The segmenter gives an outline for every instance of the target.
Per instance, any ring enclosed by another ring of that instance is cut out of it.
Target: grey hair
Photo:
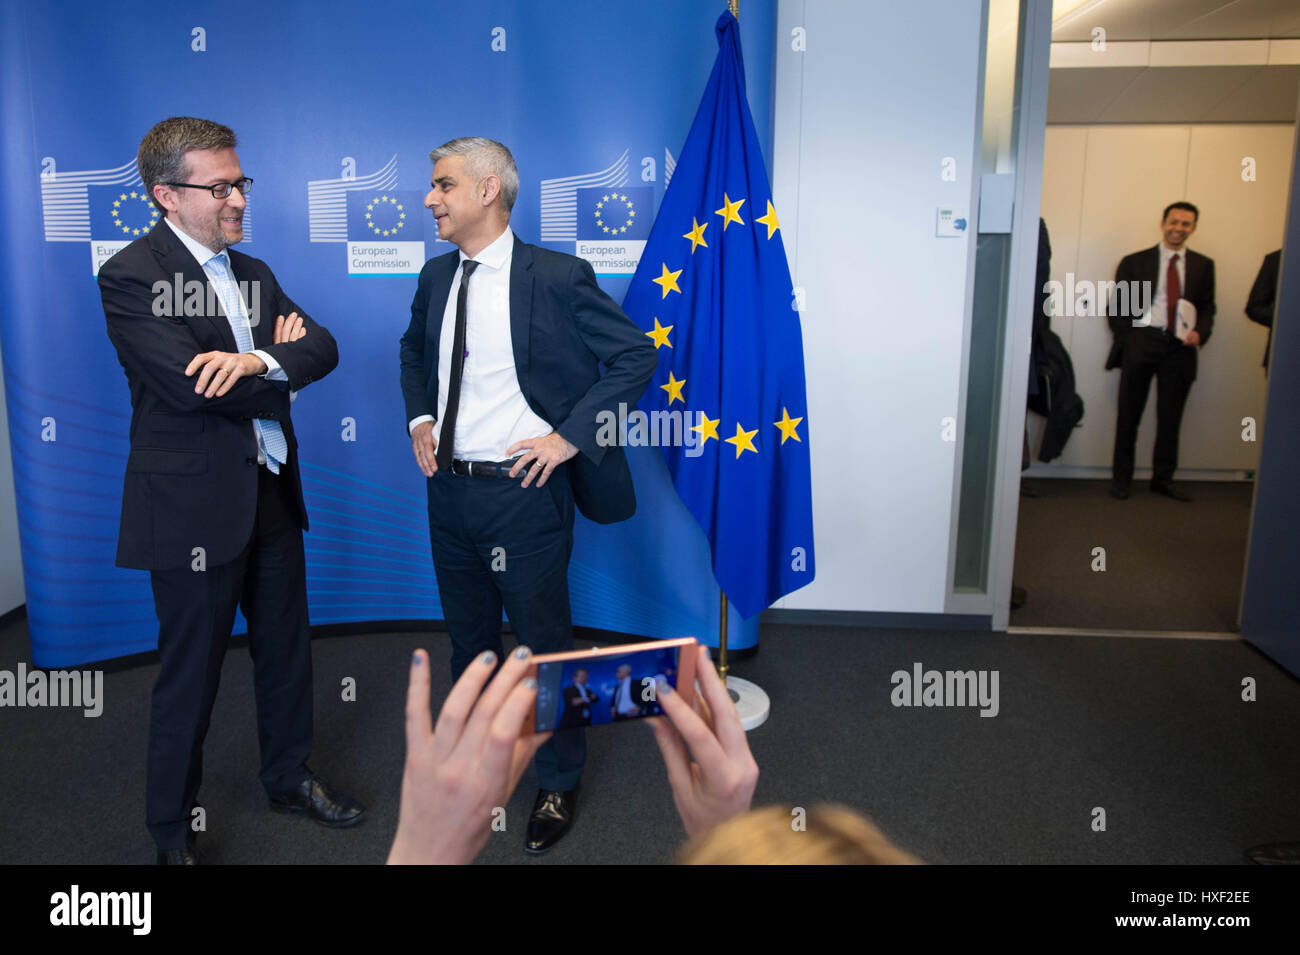
[[[511,212],[519,191],[519,177],[515,161],[509,149],[499,142],[484,137],[461,137],[449,141],[430,151],[430,160],[435,164],[441,159],[452,156],[463,156],[465,173],[476,181],[491,175],[497,176],[501,183],[501,199],[507,213]]]
[[[237,143],[235,134],[229,127],[208,120],[191,117],[172,117],[156,124],[146,135],[140,145],[137,156],[138,169],[150,199],[153,200],[153,186],[163,183],[183,181],[189,174],[183,157],[186,153],[195,150],[215,150],[235,147]]]

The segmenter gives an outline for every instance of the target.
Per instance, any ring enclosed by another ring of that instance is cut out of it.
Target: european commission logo
[[[395,155],[381,169],[367,175],[357,175],[355,160],[346,156],[342,162],[342,174],[339,178],[309,181],[308,186],[310,241],[315,242],[338,242],[347,244],[347,275],[418,275],[425,261],[425,219],[422,193],[412,190],[397,190],[397,161]]]
[[[42,159],[40,184],[45,237],[46,242],[88,242],[91,254],[92,276],[96,276],[102,264],[131,242],[148,234],[161,223],[162,213],[149,198],[134,160],[121,166],[109,169],[70,171],[59,170],[53,156]],[[245,243],[252,239],[250,210],[246,209],[243,223]]]
[[[653,221],[654,186],[630,186],[630,150],[625,150],[616,161],[604,169],[592,173],[542,180],[540,188],[541,226],[540,235],[543,242],[574,243],[574,253],[589,261],[599,276],[629,276],[635,273]],[[665,151],[665,179],[675,165],[670,154]],[[653,159],[648,157],[642,160],[644,180],[647,162],[653,166]],[[648,175],[653,182],[653,170]]]

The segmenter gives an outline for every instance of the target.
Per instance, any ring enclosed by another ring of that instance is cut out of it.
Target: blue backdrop
[[[0,329],[33,659],[40,666],[61,667],[153,649],[158,635],[147,574],[113,567],[130,413],[125,377],[107,338],[94,275],[100,263],[154,221],[133,161],[140,139],[157,120],[195,114],[233,127],[244,172],[254,178],[241,249],[269,262],[284,289],[338,339],[340,367],[300,396],[293,410],[313,531],[305,536],[313,624],[442,617],[430,560],[423,480],[410,453],[398,381],[398,348],[422,261],[446,251],[420,202],[429,183],[428,150],[455,135],[485,135],[507,143],[519,164],[522,188],[510,224],[522,239],[573,253],[586,242],[605,290],[621,302],[647,229],[688,130],[717,51],[714,23],[724,4],[692,0],[613,4],[594,0],[446,5],[431,3],[231,3],[6,4],[0,14],[4,196],[0,209]],[[570,578],[575,624],[656,637],[695,636],[716,644],[719,602],[706,540],[675,494],[657,448],[629,448],[640,508],[632,521],[603,528],[579,519]],[[751,106],[769,163],[776,0],[746,0],[740,15]],[[625,235],[602,243],[595,192],[617,189]],[[729,638],[735,648],[757,642],[757,616],[743,622],[732,611]]]

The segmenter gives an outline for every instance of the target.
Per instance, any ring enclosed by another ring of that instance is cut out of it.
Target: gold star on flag
[[[792,438],[798,442],[803,443],[796,430],[798,425],[803,419],[802,417],[791,419],[786,408],[783,407],[783,420],[774,423],[782,432],[781,442],[782,446],[788,438]]]
[[[715,213],[724,217],[723,227],[725,232],[730,222],[734,221],[741,225],[745,224],[738,214],[738,210],[746,200],[742,198],[733,203],[724,191],[724,207],[715,211]]]
[[[669,334],[675,326],[671,325],[665,327],[660,324],[659,319],[654,317],[655,326],[654,330],[644,333],[655,342],[656,351],[660,347],[665,345],[672,348],[673,346],[669,339]]]
[[[670,371],[669,383],[659,387],[668,393],[670,407],[674,400],[679,400],[685,403],[682,393],[682,389],[686,381],[685,379],[679,380],[675,379],[674,374]]]
[[[775,210],[770,200],[767,200],[767,215],[756,219],[755,222],[763,224],[767,226],[767,238],[770,240],[772,236],[779,228],[779,224]]]
[[[677,278],[681,275],[683,270],[670,271],[667,267],[665,263],[661,263],[662,269],[662,273],[661,277],[650,280],[660,285],[663,293],[661,298],[666,298],[669,291],[675,291],[680,294],[681,290],[677,285]]]
[[[692,244],[692,255],[698,246],[709,247],[703,236],[708,223],[699,224],[694,217],[692,219],[693,227],[690,233],[683,234],[683,238],[691,239]]]
[[[709,419],[706,413],[701,412],[702,423],[691,428],[692,431],[700,433],[703,437],[701,443],[702,446],[710,438],[719,441],[718,428],[721,419]]]
[[[736,459],[740,457],[744,450],[748,450],[757,453],[757,450],[752,442],[753,436],[757,434],[757,429],[750,431],[745,431],[739,422],[736,423],[736,435],[724,440],[728,443],[732,443],[736,448]]]
[[[134,198],[133,199],[138,197],[138,193],[136,191],[132,191],[130,194],[130,198]]]
[[[126,193],[122,193],[121,195],[120,193],[120,200],[126,200],[128,197]]]

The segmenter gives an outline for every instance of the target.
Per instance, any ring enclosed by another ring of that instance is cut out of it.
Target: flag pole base
[[[747,680],[730,675],[726,679],[726,686],[735,706],[743,727],[747,731],[753,730],[766,722],[770,714],[770,700],[765,691],[755,684]]]

